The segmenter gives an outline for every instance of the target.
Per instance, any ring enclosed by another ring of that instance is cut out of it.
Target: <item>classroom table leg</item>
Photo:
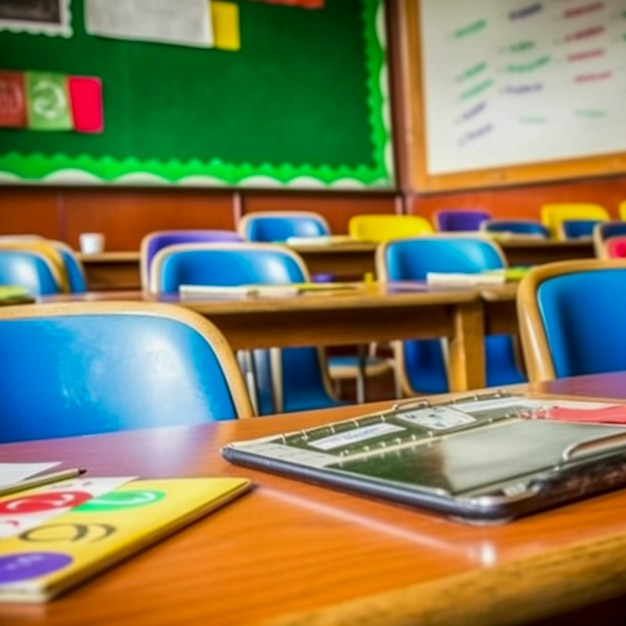
[[[450,340],[449,387],[452,392],[484,388],[486,384],[484,344],[484,313],[481,301],[460,304],[456,309],[454,317],[454,333]]]

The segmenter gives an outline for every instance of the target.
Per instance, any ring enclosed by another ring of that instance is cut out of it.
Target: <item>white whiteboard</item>
[[[420,0],[423,88],[425,113],[427,172],[434,175],[618,153],[626,151],[626,0],[544,0]]]

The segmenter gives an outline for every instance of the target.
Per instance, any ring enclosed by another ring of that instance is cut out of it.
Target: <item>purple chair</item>
[[[491,219],[491,214],[487,211],[475,209],[450,209],[448,210],[440,210],[435,215],[435,225],[439,231],[447,232],[454,231],[478,231],[482,222]]]
[[[142,238],[140,250],[141,284],[144,289],[149,289],[150,267],[153,259],[157,252],[165,247],[178,244],[191,243],[232,242],[241,242],[242,239],[237,232],[226,230],[170,230],[168,231],[157,231],[149,233]]]

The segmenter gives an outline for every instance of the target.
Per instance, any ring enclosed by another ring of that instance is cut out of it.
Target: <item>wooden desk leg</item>
[[[454,392],[486,387],[484,337],[484,315],[481,301],[458,305],[454,315],[454,334],[450,339],[449,368],[449,380],[450,390]]]

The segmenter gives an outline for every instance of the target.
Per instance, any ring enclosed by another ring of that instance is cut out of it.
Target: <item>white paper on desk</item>
[[[292,236],[287,238],[286,243],[289,245],[312,245],[329,246],[350,243],[356,243],[355,239],[347,235],[321,235],[319,236]]]
[[[442,286],[465,286],[488,285],[497,285],[504,284],[506,280],[504,273],[474,273],[470,274],[458,273],[443,273],[429,272],[426,276],[427,285]]]
[[[0,463],[0,489],[10,486],[32,476],[48,470],[60,464],[60,462],[43,462],[39,463]]]
[[[213,30],[211,20],[210,4],[205,0],[85,0],[85,24],[87,32],[92,35],[121,39],[136,40],[208,48],[213,47]]]
[[[250,285],[228,286],[202,285],[191,285],[181,284],[179,287],[179,294],[182,299],[208,297],[224,298],[269,297],[289,297],[298,295],[301,288],[297,285],[283,285],[279,284],[275,285]]]

